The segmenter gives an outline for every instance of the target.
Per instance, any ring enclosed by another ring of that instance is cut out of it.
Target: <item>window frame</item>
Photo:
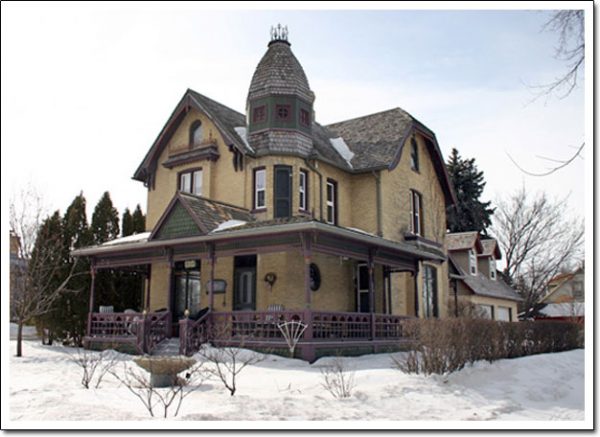
[[[334,225],[338,225],[338,182],[330,178],[327,178],[326,183],[326,194],[325,198],[326,202],[326,215],[325,219],[326,223]],[[329,199],[329,189],[330,185],[332,188],[332,200]],[[330,207],[332,219],[329,219],[329,215]]]
[[[495,281],[497,278],[496,265],[496,261],[494,257],[492,256],[490,256],[488,260],[489,264],[489,273],[490,279]]]
[[[472,276],[476,276],[478,274],[477,257],[475,250],[475,249],[471,248],[468,253],[469,261],[469,272]]]
[[[301,126],[305,127],[309,127],[310,125],[310,111],[307,110],[303,108],[300,108],[299,115],[299,122]]]
[[[309,184],[308,177],[309,173],[308,170],[301,168],[299,171],[299,181],[298,185],[299,201],[299,211],[304,212],[308,212],[309,208],[309,199],[308,195],[309,191],[308,190]],[[304,179],[304,184],[301,183]]]
[[[276,120],[281,121],[291,121],[292,117],[292,109],[291,104],[276,104],[275,107],[275,116]],[[287,113],[286,117],[281,117],[279,113],[280,109],[286,109]]]
[[[189,138],[189,142],[190,148],[194,148],[198,147],[202,145],[204,136],[203,133],[203,125],[201,121],[202,120],[197,119],[190,125]],[[200,129],[202,135],[198,143],[195,143],[195,133]]]
[[[420,172],[419,159],[419,155],[418,144],[415,138],[413,136],[411,139],[410,159],[410,163],[411,169],[412,170],[416,172]]]
[[[252,122],[255,123],[262,123],[266,121],[267,119],[267,105],[262,104],[264,105],[260,105],[253,108],[252,117]],[[260,117],[257,117],[258,113],[260,113]]]
[[[266,196],[267,192],[267,174],[265,166],[253,168],[253,211],[267,211],[267,200]],[[264,175],[264,185],[262,189],[257,189],[258,175],[261,171]],[[259,191],[263,191],[263,205],[258,206],[258,201],[259,197],[258,195]]]
[[[188,169],[178,172],[177,177],[178,191],[185,193],[194,195],[199,196],[203,195],[203,167],[197,167]],[[182,187],[183,184],[182,177],[189,175],[189,190]],[[195,181],[200,180],[200,193],[195,193],[194,189],[196,185]],[[196,176],[199,172],[199,178]]]
[[[424,237],[423,226],[423,204],[422,197],[421,193],[416,190],[412,189],[410,191],[410,196],[411,232],[416,235]],[[415,208],[415,203],[417,203],[418,208]],[[418,229],[414,228],[418,227]],[[417,200],[417,202],[414,201]]]

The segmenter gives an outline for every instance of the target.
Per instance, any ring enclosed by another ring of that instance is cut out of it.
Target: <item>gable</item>
[[[150,240],[161,240],[179,238],[202,235],[204,234],[185,207],[178,201],[171,209],[163,222],[159,226],[156,233],[151,236]]]

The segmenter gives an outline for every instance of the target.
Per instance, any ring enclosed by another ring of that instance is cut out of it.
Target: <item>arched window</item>
[[[190,132],[190,143],[192,147],[195,147],[200,146],[203,140],[203,131],[201,121],[197,120],[191,125]]]

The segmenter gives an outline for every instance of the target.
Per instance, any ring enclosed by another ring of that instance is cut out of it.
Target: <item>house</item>
[[[585,315],[585,291],[584,282],[585,274],[584,267],[580,267],[574,271],[560,274],[552,278],[548,283],[547,294],[540,301],[541,306],[534,318],[537,320],[573,321],[579,323],[583,323]]]
[[[453,307],[455,315],[459,316],[463,311],[474,312],[475,316],[502,321],[517,321],[517,303],[523,300],[516,291],[509,286],[502,278],[496,267],[496,261],[501,259],[500,247],[495,239],[481,239],[478,232],[447,233],[446,240],[450,266],[450,287],[452,291],[454,303]]]
[[[293,53],[285,28],[276,27],[250,82],[244,115],[188,88],[133,175],[147,187],[147,232],[72,252],[89,258],[93,269],[87,344],[128,343],[147,353],[166,337],[179,337],[182,352],[190,353],[210,337],[215,341],[274,349],[286,347],[277,323],[295,320],[308,325],[298,344],[299,355],[308,360],[334,351],[371,351],[397,345],[402,339],[402,322],[410,317],[443,317],[447,316],[448,270],[444,245],[446,207],[456,202],[435,134],[406,111],[397,108],[324,126],[316,122],[312,103],[316,99],[301,65]],[[142,270],[147,275],[143,309],[112,308],[113,303],[94,301],[94,279],[97,269],[122,267]],[[214,339],[215,325],[225,326],[227,332]]]

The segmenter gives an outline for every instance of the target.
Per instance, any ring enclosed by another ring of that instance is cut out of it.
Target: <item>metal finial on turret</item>
[[[287,26],[283,26],[280,24],[276,25],[278,26],[271,26],[271,42],[278,41],[283,41],[288,42],[288,30]]]

